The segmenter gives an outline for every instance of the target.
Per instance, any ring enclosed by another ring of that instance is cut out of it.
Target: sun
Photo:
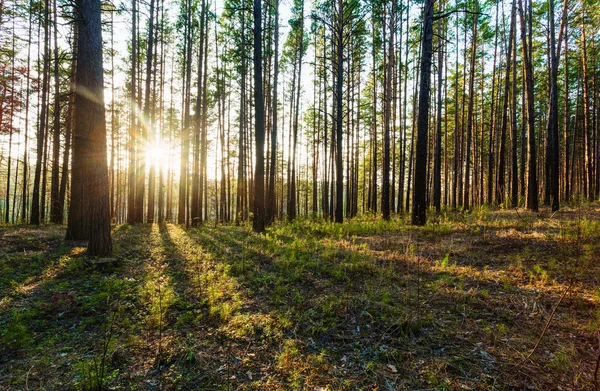
[[[167,166],[168,162],[168,147],[166,144],[158,142],[151,142],[146,145],[146,161],[148,165],[156,167],[163,167]]]

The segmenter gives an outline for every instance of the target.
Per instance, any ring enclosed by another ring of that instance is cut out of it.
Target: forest
[[[0,0],[0,390],[600,390],[600,0],[51,0]]]

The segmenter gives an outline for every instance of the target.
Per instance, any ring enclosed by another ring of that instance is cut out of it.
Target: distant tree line
[[[600,192],[600,4],[590,0],[539,0],[464,1],[346,0],[303,2],[226,0],[222,10],[208,0],[128,0],[122,4],[96,0],[31,0],[3,2],[0,6],[0,167],[2,220],[7,223],[61,224],[68,219],[68,238],[103,242],[97,253],[110,252],[110,222],[137,224],[169,221],[194,227],[208,221],[237,224],[251,220],[257,232],[277,220],[292,220],[300,216],[340,221],[360,215],[380,213],[384,219],[410,212],[414,224],[426,224],[428,210],[439,213],[446,209],[470,210],[481,205],[506,208],[550,206],[553,211],[574,200],[598,200]]]

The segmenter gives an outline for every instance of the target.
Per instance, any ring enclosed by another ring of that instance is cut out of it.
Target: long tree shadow
[[[56,254],[57,267],[22,302],[27,314],[18,321],[26,325],[32,342],[20,349],[20,357],[9,365],[0,361],[0,383],[6,379],[22,387],[30,364],[34,367],[28,378],[32,388],[71,382],[77,370],[68,365],[92,357],[110,306],[110,291],[116,286],[125,292],[119,300],[128,319],[118,326],[119,347],[109,366],[120,373],[111,384],[137,389],[311,389],[328,386],[333,389],[354,389],[378,386],[408,389],[466,384],[473,389],[494,389],[485,379],[495,378],[501,389],[524,386],[530,377],[538,379],[537,388],[563,383],[583,373],[592,373],[593,349],[569,349],[570,333],[586,346],[594,342],[584,328],[595,302],[590,297],[566,299],[556,312],[555,319],[534,359],[522,365],[523,356],[531,349],[565,286],[562,279],[539,289],[510,274],[505,281],[497,277],[505,265],[478,262],[478,247],[500,245],[503,238],[469,239],[444,261],[446,236],[436,241],[429,232],[403,228],[382,236],[380,222],[371,233],[356,237],[357,227],[339,232],[335,226],[311,229],[305,225],[273,227],[264,235],[253,234],[247,227],[199,227],[186,230],[176,225],[121,226],[115,232],[115,255],[123,264],[112,271],[98,270],[77,247],[64,246],[67,254]],[[563,345],[571,360],[582,365],[554,374],[544,366]],[[57,352],[55,379],[43,381],[40,370],[50,351]],[[518,253],[495,247],[500,256]],[[534,254],[536,259],[547,256],[546,250]],[[528,238],[531,247],[541,239]],[[467,237],[468,229],[454,236]],[[77,303],[69,303],[72,291]],[[157,323],[148,321],[159,314]],[[527,278],[543,278],[541,273]],[[167,289],[174,294],[167,300]]]
[[[225,368],[230,368],[235,359],[231,355],[231,351],[242,351],[243,347],[219,331],[227,326],[228,322],[241,306],[237,283],[227,275],[205,250],[203,246],[188,241],[183,229],[179,226],[162,223],[159,227],[160,244],[166,257],[166,273],[170,278],[177,298],[169,308],[165,337],[171,339],[170,353],[163,358],[162,367],[158,368],[161,385],[168,384],[175,375],[185,379],[185,385],[194,389],[216,389],[220,386],[228,384],[229,380]],[[227,346],[228,353],[224,352]]]
[[[496,328],[514,330],[516,339],[532,340],[539,331],[560,291],[540,297],[536,290],[511,287],[500,281],[493,281],[481,276],[472,277],[452,267],[437,267],[437,260],[423,259],[420,266],[413,260],[398,260],[389,268],[366,256],[357,256],[355,248],[341,249],[311,241],[300,243],[278,240],[277,234],[257,235],[240,228],[222,227],[186,231],[189,237],[230,267],[231,274],[236,277],[259,305],[262,312],[273,312],[285,315],[291,322],[289,335],[302,340],[305,355],[335,346],[341,357],[348,356],[348,346],[373,346],[373,337],[380,342],[374,344],[376,349],[420,350],[405,337],[413,335],[430,345],[439,347],[438,358],[451,359],[462,351],[451,347],[468,344],[472,347],[477,340],[489,340],[488,330]],[[492,372],[510,382],[512,366],[497,364]],[[532,312],[538,314],[534,320],[520,317],[524,309],[538,301],[542,301],[542,307]],[[457,377],[463,377],[472,371],[465,372],[466,362],[454,364]],[[356,357],[357,362],[364,364],[366,359],[380,359],[377,352]],[[461,332],[462,327],[471,330],[479,330],[466,338]],[[365,378],[383,379],[380,373]],[[523,349],[517,343],[512,349]],[[447,328],[454,323],[455,331]]]
[[[61,255],[69,251],[67,243],[63,244],[61,239],[64,234],[63,230],[54,230],[50,232],[39,229],[38,230],[22,228],[8,230],[0,239],[0,268],[1,272],[0,279],[0,303],[4,302],[10,295],[24,289],[27,290],[27,285],[34,285],[56,260]]]
[[[123,228],[113,231],[115,243],[115,256],[121,261],[109,266],[95,263],[86,255],[84,244],[61,240],[65,230],[46,227],[40,231],[42,236],[33,238],[43,244],[46,250],[34,259],[45,266],[41,272],[31,264],[35,260],[28,260],[19,266],[28,272],[28,277],[14,290],[22,292],[11,302],[3,301],[6,305],[0,314],[0,384],[9,384],[24,390],[27,384],[31,389],[64,389],[66,384],[73,384],[76,378],[82,380],[81,365],[95,356],[99,347],[105,340],[109,312],[115,311],[115,302],[120,302],[124,308],[134,309],[137,282],[140,278],[136,264],[137,259],[144,256],[143,243],[147,235],[142,227],[131,230]],[[122,315],[117,321],[114,338],[119,337],[124,328]],[[125,234],[129,244],[125,249],[120,245]],[[129,313],[129,320],[135,324],[136,311]],[[22,242],[29,246],[30,239]],[[49,361],[52,365],[49,371]]]

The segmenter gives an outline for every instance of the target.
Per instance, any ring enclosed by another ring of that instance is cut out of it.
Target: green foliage
[[[0,333],[0,352],[2,351],[6,353],[11,352],[15,352],[30,347],[33,341],[33,336],[27,326],[29,319],[25,314],[19,313],[13,313],[8,322],[8,324],[2,326]]]
[[[561,346],[559,350],[552,355],[550,360],[547,365],[548,369],[553,370],[551,371],[562,373],[566,372],[571,369],[573,365],[572,358],[575,354],[575,350],[574,346],[570,345],[568,346]]]
[[[543,285],[547,285],[550,281],[550,277],[548,271],[544,269],[544,267],[539,264],[535,264],[531,270],[529,272],[530,279],[530,283],[533,284],[537,283]]]
[[[151,377],[160,375],[163,387],[177,389],[200,384],[219,384],[222,389],[262,388],[277,378],[275,388],[294,389],[314,384],[329,384],[331,389],[365,388],[379,379],[402,379],[410,389],[424,385],[450,390],[458,379],[480,379],[467,383],[474,389],[493,390],[483,373],[498,375],[498,383],[506,380],[489,358],[482,362],[480,350],[509,362],[522,359],[522,341],[539,334],[540,304],[561,294],[566,276],[581,278],[576,292],[585,292],[586,302],[574,297],[570,309],[560,305],[554,321],[579,337],[598,330],[600,315],[588,311],[600,298],[600,292],[589,285],[596,270],[593,251],[597,235],[582,218],[582,224],[559,223],[534,216],[528,234],[514,229],[521,219],[507,210],[471,213],[449,212],[424,227],[410,227],[401,219],[358,218],[342,225],[300,218],[292,224],[273,224],[263,236],[252,233],[247,226],[203,226],[187,230],[177,225],[117,227],[115,245],[123,264],[110,272],[99,272],[79,249],[66,246],[44,261],[43,278],[38,277],[36,269],[13,285],[15,292],[5,296],[0,303],[11,311],[0,314],[0,351],[14,351],[37,367],[55,361],[60,365],[75,362],[56,377],[72,388],[92,390],[118,388],[140,389],[139,377],[129,375],[128,368],[143,364]],[[589,357],[557,338],[543,338],[536,361],[542,356],[548,373],[559,373],[570,379],[578,374],[576,363]],[[28,368],[16,365],[15,387],[22,387]],[[580,259],[578,273],[569,275],[567,255]],[[471,238],[484,220],[488,237],[486,241]],[[13,270],[12,259],[4,261],[7,267]],[[74,297],[73,305],[67,306],[68,297]],[[544,382],[552,376],[540,375]],[[560,329],[553,324],[549,332]]]

